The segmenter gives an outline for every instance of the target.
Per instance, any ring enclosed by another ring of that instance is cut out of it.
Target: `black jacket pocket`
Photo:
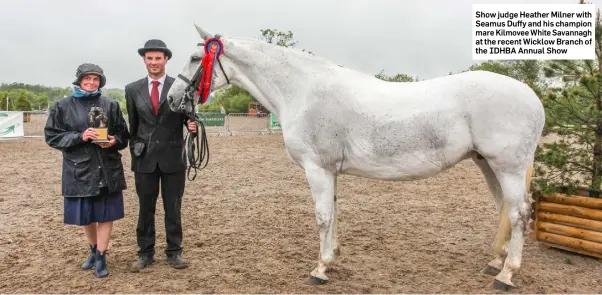
[[[133,151],[135,156],[140,157],[144,152],[146,146],[144,142],[136,142],[134,145],[134,149]]]

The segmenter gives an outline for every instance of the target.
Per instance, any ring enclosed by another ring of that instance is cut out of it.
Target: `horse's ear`
[[[206,40],[213,37],[213,35],[207,32],[201,28],[195,23],[194,25],[197,31],[203,40]]]

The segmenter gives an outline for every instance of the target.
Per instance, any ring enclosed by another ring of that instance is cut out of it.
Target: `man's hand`
[[[103,142],[101,143],[97,143],[103,148],[107,148],[111,147],[116,144],[116,141],[114,136],[108,135],[109,142],[107,143]]]
[[[89,128],[85,130],[82,135],[82,139],[85,141],[90,141],[96,139],[97,135],[98,136],[97,132],[93,129],[91,128]]]
[[[187,128],[189,131],[190,132],[196,134],[197,130],[197,125],[195,121],[188,120],[187,127]]]

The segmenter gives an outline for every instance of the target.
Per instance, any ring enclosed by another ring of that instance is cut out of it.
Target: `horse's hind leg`
[[[500,217],[500,222],[497,237],[498,240],[505,237],[500,236],[505,232],[504,227],[510,226],[509,225],[506,219],[501,218],[503,214],[502,209],[502,205],[503,193],[499,182],[494,172],[491,168],[487,160],[479,155],[474,155],[472,159],[482,172],[488,186],[490,192],[494,199],[496,208]],[[483,269],[483,273],[495,276],[502,270],[504,260],[507,254],[507,245],[508,239],[504,242],[500,242],[496,241],[493,248],[495,256],[493,260],[489,262],[487,266]],[[499,243],[500,247],[494,247]]]
[[[528,222],[530,207],[526,194],[525,172],[530,170],[526,168],[508,169],[500,169],[495,171],[504,195],[502,203],[502,208],[501,212],[503,224],[506,217],[509,221],[510,227],[509,233],[510,237],[507,248],[507,255],[502,269],[499,274],[495,277],[494,288],[499,289],[508,289],[515,286],[511,280],[513,275],[519,270],[522,260],[522,254],[525,238],[524,236]],[[506,237],[509,231],[503,231],[497,234]]]

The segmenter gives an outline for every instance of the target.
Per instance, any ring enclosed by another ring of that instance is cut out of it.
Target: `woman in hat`
[[[86,63],[77,67],[75,85],[72,95],[58,101],[50,110],[45,129],[45,140],[50,147],[62,151],[62,193],[64,197],[64,224],[81,226],[89,243],[90,254],[82,265],[83,269],[94,269],[94,274],[98,277],[106,277],[108,273],[105,257],[114,221],[124,217],[123,191],[126,186],[120,151],[127,147],[130,136],[118,102],[101,95],[101,88],[107,83],[103,71],[99,66]],[[108,135],[105,141],[100,140],[103,133],[95,130],[106,130]]]

